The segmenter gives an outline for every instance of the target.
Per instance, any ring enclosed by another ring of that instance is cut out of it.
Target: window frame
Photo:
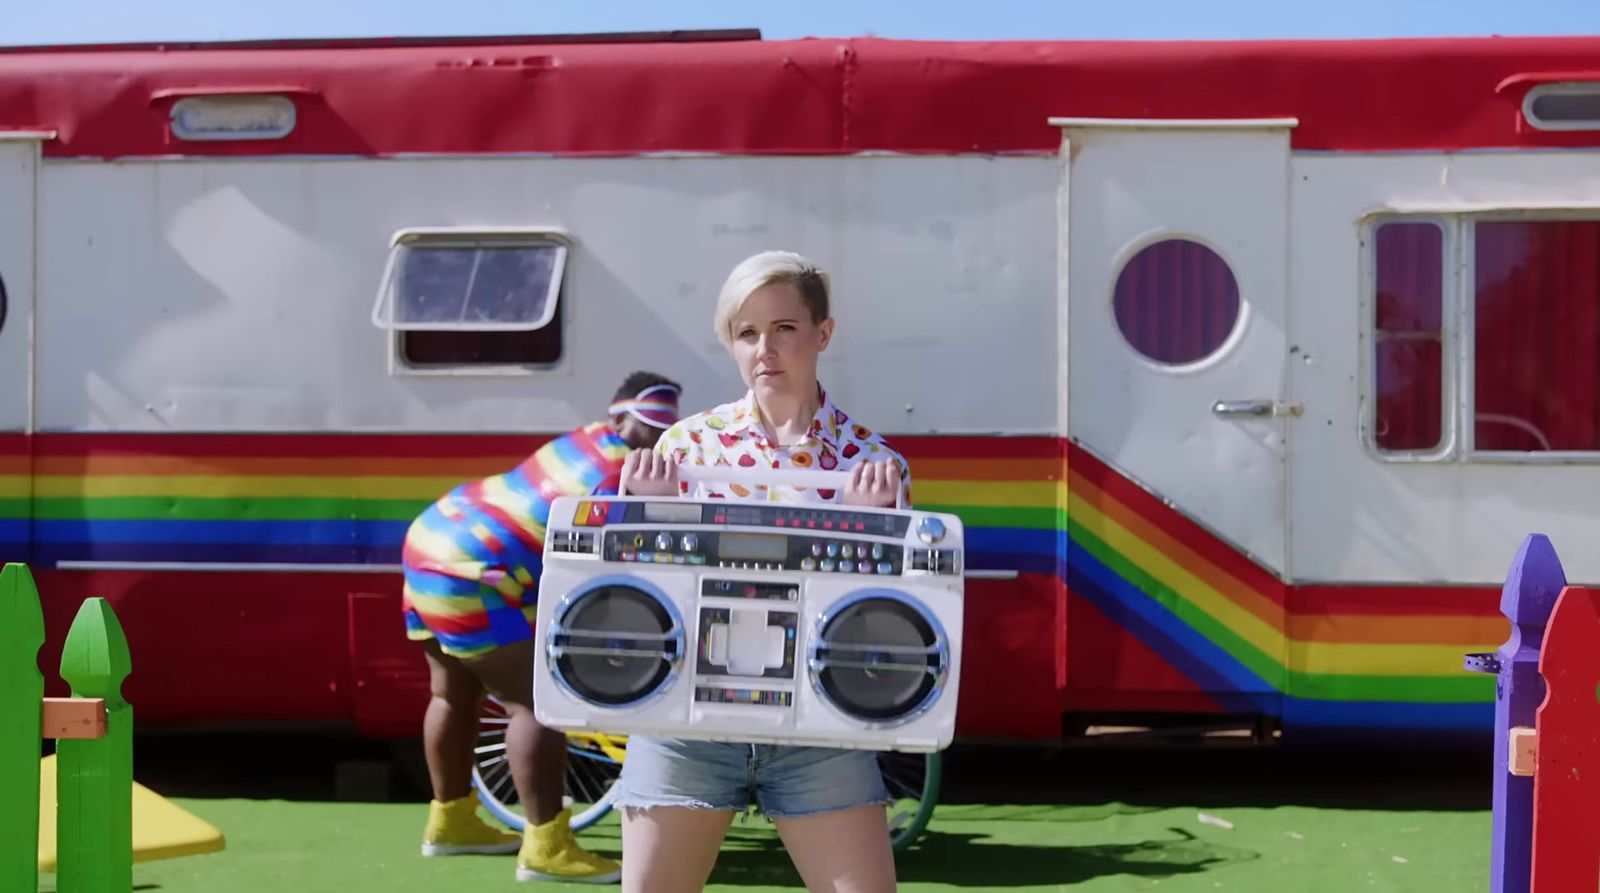
[[[1450,460],[1455,453],[1459,435],[1456,388],[1459,377],[1451,362],[1459,352],[1459,265],[1454,255],[1458,245],[1459,221],[1446,214],[1385,213],[1367,218],[1360,226],[1361,247],[1359,311],[1361,315],[1362,409],[1359,416],[1358,429],[1364,450],[1381,461],[1401,463],[1432,463]],[[1386,223],[1422,223],[1436,225],[1441,231],[1441,264],[1440,347],[1441,365],[1440,441],[1436,446],[1425,450],[1389,450],[1378,445],[1377,419],[1378,395],[1376,376],[1378,367],[1377,294],[1377,230]]]
[[[395,377],[527,377],[550,373],[566,366],[571,307],[559,307],[572,287],[572,258],[577,242],[569,232],[559,227],[543,226],[445,227],[404,227],[392,235],[370,322],[386,336],[388,373]],[[454,327],[447,324],[432,324],[422,327],[403,327],[380,318],[391,284],[399,254],[397,250],[404,242],[460,243],[462,247],[478,247],[515,246],[541,242],[558,242],[565,248],[557,262],[552,280],[556,285],[552,300],[547,301],[543,322],[538,326],[510,328]],[[559,356],[550,363],[468,363],[416,364],[406,358],[401,342],[407,333],[435,332],[520,333],[540,330],[558,324]]]
[[[1359,224],[1361,244],[1361,352],[1359,432],[1364,451],[1376,461],[1394,464],[1452,462],[1457,463],[1541,465],[1562,464],[1600,464],[1600,449],[1527,452],[1477,449],[1475,441],[1476,297],[1476,225],[1480,222],[1531,222],[1600,221],[1600,207],[1496,207],[1437,211],[1388,210],[1365,217]],[[1376,441],[1376,228],[1387,222],[1433,222],[1442,225],[1444,242],[1442,254],[1445,265],[1441,311],[1442,399],[1444,405],[1440,447],[1430,451],[1391,451],[1378,448]]]

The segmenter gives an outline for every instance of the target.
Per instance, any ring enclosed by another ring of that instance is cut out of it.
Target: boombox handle
[[[692,490],[698,483],[710,481],[751,485],[778,485],[843,490],[850,480],[852,472],[794,469],[751,469],[727,466],[678,465],[679,480]],[[896,494],[895,509],[903,509],[903,489]],[[627,496],[626,490],[619,484],[619,496]]]

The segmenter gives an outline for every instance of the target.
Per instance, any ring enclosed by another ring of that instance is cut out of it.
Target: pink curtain
[[[1438,446],[1442,435],[1443,353],[1442,337],[1443,237],[1441,229],[1433,223],[1387,223],[1377,228],[1375,240],[1375,438],[1378,448],[1391,451],[1429,450]]]
[[[1188,240],[1172,239],[1150,245],[1138,253],[1119,274],[1113,297],[1115,315],[1120,330],[1136,350],[1155,361],[1171,364],[1193,363],[1210,355],[1225,341],[1239,318],[1239,289],[1227,262],[1208,248]]]
[[[1600,221],[1479,222],[1475,229],[1475,439],[1479,450],[1535,451],[1600,449]]]

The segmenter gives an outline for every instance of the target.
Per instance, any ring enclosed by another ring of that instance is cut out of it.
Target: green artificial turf
[[[1461,893],[1487,889],[1489,814],[1480,810],[1399,810],[1208,804],[1133,806],[1114,803],[1074,805],[975,803],[942,805],[924,839],[898,861],[901,891],[987,890],[1014,891],[1292,891],[1449,891]],[[416,847],[426,810],[422,804],[180,798],[175,801],[222,829],[229,843],[222,853],[135,865],[134,889],[167,893],[264,893],[268,891],[417,893],[451,891],[596,889],[577,885],[517,884],[512,856],[421,859]],[[753,817],[731,832],[708,890],[753,892],[801,889],[769,825]],[[615,856],[620,848],[614,816],[580,837],[596,850]],[[39,889],[55,891],[55,877],[46,874]]]

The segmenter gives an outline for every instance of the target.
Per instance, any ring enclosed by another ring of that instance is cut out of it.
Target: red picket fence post
[[[1548,693],[1537,714],[1534,766],[1534,794],[1531,885],[1534,893],[1594,893],[1600,889],[1600,592],[1570,585],[1561,593],[1547,627],[1539,665]]]

